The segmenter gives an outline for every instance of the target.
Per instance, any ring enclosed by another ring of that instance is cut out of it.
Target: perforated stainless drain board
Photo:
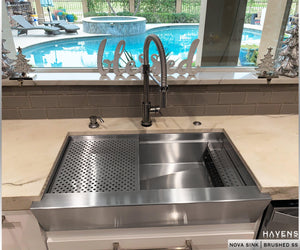
[[[47,193],[75,193],[98,192],[111,192],[134,191],[138,190],[138,138],[136,135],[109,136],[104,135],[100,136],[71,136],[66,147],[64,156],[58,165],[56,174],[52,181]]]

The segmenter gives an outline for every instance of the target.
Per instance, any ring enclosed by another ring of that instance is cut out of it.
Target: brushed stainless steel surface
[[[146,190],[142,190],[134,192],[113,192],[105,193],[101,192],[83,193],[73,193],[57,194],[45,193],[41,201],[32,203],[32,208],[57,208],[96,207],[100,206],[105,207],[152,205],[171,205],[175,204],[215,202],[236,201],[261,200],[270,197],[266,194],[261,194],[256,187],[211,187],[207,188],[197,188],[175,189]]]
[[[244,164],[242,160],[239,156],[238,154],[231,143],[230,142],[230,138],[226,138],[228,139],[223,142],[224,148],[226,148],[226,152],[235,167],[235,169],[239,174],[239,176],[241,176],[243,181],[246,186],[255,186],[255,183]]]
[[[147,189],[167,189],[190,188],[208,187],[212,186],[209,175],[203,164],[197,164],[193,164],[198,167],[191,166],[192,168],[188,170],[180,171],[170,174],[160,176],[152,178],[148,178],[140,181],[140,187],[142,190]]]
[[[45,231],[66,230],[94,229],[101,228],[123,228],[180,225],[214,224],[225,223],[238,223],[255,222],[261,214],[270,201],[270,197],[265,194],[261,194],[256,187],[222,187],[219,188],[166,189],[131,192],[101,193],[46,194],[40,202],[34,202],[31,209],[42,227]]]
[[[240,175],[225,149],[224,144],[224,137],[221,142],[213,139],[205,141],[201,138],[177,138],[179,139],[171,138],[156,138],[153,141],[145,139],[140,141],[140,169],[141,189],[177,188],[208,187],[212,186],[213,181],[211,181],[212,176],[209,176],[204,160],[205,153],[209,153],[214,163],[217,173],[223,184],[222,186],[244,186],[244,183]]]
[[[134,191],[138,189],[138,137],[130,135],[128,136],[122,136],[114,137],[110,136],[94,137],[73,137],[69,143],[65,154],[60,164],[59,164],[57,173],[48,193],[105,192],[128,191]]]
[[[165,138],[163,144],[161,140],[157,144],[157,140],[153,141],[140,141],[140,189],[161,189],[184,188],[191,188],[208,187],[213,186],[203,161],[203,153],[207,147],[207,143],[203,142],[195,142],[180,140],[169,140]]]
[[[229,157],[227,152],[224,149],[224,147],[222,143],[209,143],[208,146],[210,156],[211,156],[214,163],[216,169],[225,187],[226,186],[244,186],[244,183],[239,175],[239,174],[236,169]]]
[[[140,164],[140,181],[155,178],[172,174],[179,172],[196,168],[199,168],[199,164],[203,164],[202,163],[192,162],[186,162],[182,163],[156,163],[144,164]]]
[[[185,242],[185,246],[174,247],[166,248],[148,248],[144,250],[192,250],[192,240],[186,240]],[[121,248],[119,243],[118,242],[114,242],[116,243],[113,243],[113,250],[126,250],[122,248]],[[129,249],[132,250],[139,250],[137,249]],[[129,250],[128,248],[127,250]]]
[[[171,163],[194,162],[198,162],[203,161],[203,154],[207,146],[208,142],[192,142],[188,140],[187,141],[170,139],[170,140],[162,142],[156,143],[158,142],[148,142],[150,141],[145,142],[141,141],[139,146],[140,150],[140,164],[159,163]]]
[[[237,160],[232,161],[234,151],[228,139],[224,133],[183,133],[181,134],[150,134],[116,135],[71,136],[65,146],[63,156],[59,156],[56,170],[41,201],[33,203],[31,209],[42,227],[46,230],[58,230],[154,226],[252,222],[256,221],[271,199],[269,195],[260,193],[247,171],[242,162]],[[220,182],[215,182],[215,178],[219,178]]]

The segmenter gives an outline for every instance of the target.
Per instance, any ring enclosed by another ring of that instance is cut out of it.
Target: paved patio
[[[60,39],[71,38],[85,37],[94,36],[98,36],[102,34],[93,34],[87,33],[83,31],[83,24],[75,24],[80,27],[80,28],[77,33],[67,33],[63,30],[61,30],[61,33],[57,35],[50,35],[45,33],[43,29],[35,30],[28,30],[28,35],[23,35],[17,36],[17,30],[12,30],[13,37],[15,44],[16,48],[20,46],[22,48],[32,45],[44,42],[56,40]],[[146,29],[152,28],[165,25],[167,24],[146,24]],[[172,25],[179,25],[177,24],[169,24]]]
[[[40,29],[36,30],[28,30],[28,35],[23,35],[17,36],[17,30],[12,29],[13,38],[15,43],[16,49],[19,45],[22,48],[35,44],[59,39],[69,38],[80,37],[94,36],[97,34],[91,34],[84,32],[83,33],[83,29],[82,24],[75,24],[80,27],[80,28],[77,33],[67,33],[63,30],[61,30],[61,33],[57,35],[50,35],[45,33],[44,30]]]

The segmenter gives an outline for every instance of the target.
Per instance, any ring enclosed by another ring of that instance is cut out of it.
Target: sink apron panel
[[[40,224],[45,231],[60,230],[110,228],[145,227],[149,226],[186,225],[232,223],[240,223],[255,222],[261,214],[270,201],[269,195],[261,194],[256,187],[243,187],[235,188],[221,187],[219,188],[181,189],[149,190],[139,192],[117,193],[113,194],[103,193],[53,194],[46,194],[41,202],[34,203],[31,209],[33,213],[37,218]]]

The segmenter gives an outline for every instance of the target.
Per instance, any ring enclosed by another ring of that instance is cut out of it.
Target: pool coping
[[[106,20],[102,20],[104,21],[98,20],[93,20],[94,17],[94,19],[96,18],[100,19],[110,17],[112,16],[93,16],[91,17],[87,17],[82,19],[82,23],[87,21],[93,23],[106,23],[110,22],[113,23],[129,23],[133,21],[136,22],[142,22],[140,21],[146,22],[146,18],[142,17],[132,16],[114,16],[112,17],[125,18],[130,18],[130,20],[110,20],[112,21]]]

